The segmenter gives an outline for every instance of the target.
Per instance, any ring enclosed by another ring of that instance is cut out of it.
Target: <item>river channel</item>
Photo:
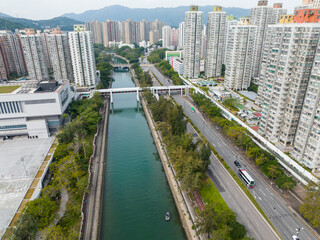
[[[113,94],[114,104],[110,106],[110,110],[107,141],[106,165],[103,206],[103,212],[101,232],[101,239],[120,240],[157,240],[170,239],[175,240],[186,239],[177,210],[158,155],[148,124],[141,106],[136,100],[136,94]],[[135,87],[129,72],[122,73],[118,72],[113,75],[114,80],[112,88]],[[172,218],[169,222],[165,222],[165,214],[168,210],[171,214]]]

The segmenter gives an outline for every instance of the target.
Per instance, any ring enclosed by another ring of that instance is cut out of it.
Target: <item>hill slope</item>
[[[11,16],[8,15],[1,12],[0,13],[0,17],[6,17],[10,18]]]
[[[184,21],[184,13],[189,10],[189,6],[184,6],[172,8],[152,8],[154,9],[136,8],[134,9],[117,5],[111,6],[96,10],[92,10],[86,11],[80,14],[70,13],[65,14],[61,16],[85,22],[89,22],[93,20],[104,21],[107,19],[110,19],[114,21],[124,21],[128,19],[139,21],[143,19],[149,21],[153,21],[157,19],[161,21],[165,22],[166,25],[174,26],[178,26],[180,22]],[[233,15],[236,17],[241,17],[250,15],[250,10],[241,8],[223,8],[223,10],[227,12],[227,15]],[[213,6],[199,6],[199,10],[204,12],[204,16],[203,21],[205,24],[207,21],[207,13],[213,10]]]
[[[65,17],[59,17],[48,20],[32,20],[23,18],[3,17],[0,16],[0,29],[14,30],[18,28],[18,29],[29,28],[34,28],[40,30],[42,30],[46,28],[51,28],[59,26],[62,30],[69,31],[73,29],[73,25],[82,23],[82,22],[72,19]]]

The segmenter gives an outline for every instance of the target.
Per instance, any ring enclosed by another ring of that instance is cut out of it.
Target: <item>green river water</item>
[[[141,105],[136,102],[136,94],[114,94],[114,104],[110,108],[109,124],[108,129],[105,179],[103,209],[103,215],[101,231],[101,239],[116,240],[156,240],[169,239],[175,240],[186,239],[176,207],[169,187],[149,128]],[[131,87],[135,86],[131,78],[131,74],[127,72],[125,73],[114,73],[114,79],[113,88]],[[168,210],[171,214],[171,221],[165,222],[165,214]]]

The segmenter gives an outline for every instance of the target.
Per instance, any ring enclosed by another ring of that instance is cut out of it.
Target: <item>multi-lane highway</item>
[[[271,221],[283,239],[290,240],[295,233],[297,228],[304,227],[299,236],[303,240],[309,240],[316,239],[312,232],[308,230],[290,210],[283,200],[269,186],[250,165],[247,164],[245,159],[240,156],[235,146],[231,144],[225,138],[221,136],[219,132],[214,126],[207,122],[199,112],[192,112],[191,109],[192,103],[182,96],[174,96],[175,101],[183,107],[185,113],[197,127],[212,145],[220,155],[236,173],[238,169],[234,165],[234,161],[237,160],[245,167],[248,172],[255,180],[255,187],[250,191],[260,206]],[[148,70],[150,68],[153,73],[163,85],[171,85],[167,78],[162,75],[155,67],[147,67]],[[222,182],[226,182],[226,177],[221,178],[217,170],[213,175]],[[209,169],[213,170],[215,167],[211,165]],[[263,239],[269,239],[266,235]],[[260,240],[260,236],[256,238]],[[230,187],[226,186],[225,189]],[[237,209],[240,206],[236,206]]]
[[[211,155],[211,163],[208,168],[208,174],[212,181],[227,204],[237,215],[237,220],[245,226],[248,232],[248,234],[256,239],[278,239],[277,235],[259,212],[244,193],[217,158]],[[187,132],[199,136],[189,123],[187,126]]]

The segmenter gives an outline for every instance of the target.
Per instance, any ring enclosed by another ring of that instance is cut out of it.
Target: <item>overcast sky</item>
[[[62,14],[72,12],[77,13],[81,13],[87,10],[99,9],[108,6],[117,4],[133,8],[144,8],[167,7],[173,7],[191,5],[211,5],[222,4],[223,7],[235,7],[250,8],[257,5],[257,0],[199,0],[197,1],[187,0],[114,0],[0,0],[0,12],[10,15],[14,17],[28,18],[36,20],[41,19],[48,19],[62,15]],[[294,6],[301,4],[302,0],[269,0],[269,6],[276,2],[282,2],[286,8],[290,11],[293,11]]]

